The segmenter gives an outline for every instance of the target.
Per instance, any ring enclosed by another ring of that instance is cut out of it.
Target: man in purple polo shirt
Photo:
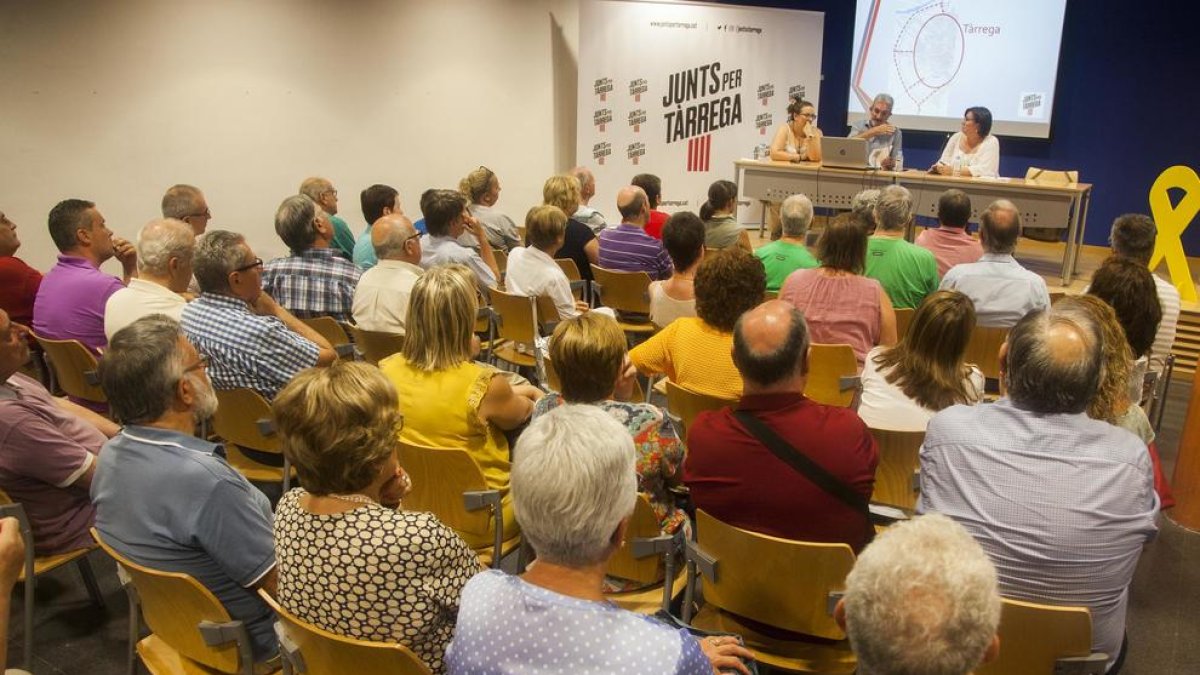
[[[36,296],[34,306],[34,330],[39,336],[54,339],[75,339],[97,354],[108,344],[104,329],[105,308],[108,298],[136,275],[136,253],[132,243],[115,237],[93,202],[77,199],[68,199],[59,203],[50,211],[48,222],[50,235],[60,252],[57,263],[45,276]],[[122,263],[124,281],[101,271],[100,265],[114,256]]]
[[[668,279],[672,273],[672,263],[661,242],[644,231],[649,218],[650,208],[646,193],[639,187],[630,185],[622,188],[618,194],[617,202],[622,221],[618,226],[604,230],[598,235],[599,245],[599,265],[605,269],[631,272],[644,271],[654,280]]]

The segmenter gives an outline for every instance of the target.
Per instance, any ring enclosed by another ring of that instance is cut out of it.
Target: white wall
[[[264,259],[284,252],[271,224],[276,206],[309,175],[327,176],[339,190],[340,212],[358,233],[364,226],[357,193],[376,181],[397,187],[409,215],[419,218],[418,195],[428,187],[455,187],[462,176],[482,163],[497,172],[504,188],[499,206],[517,220],[540,199],[544,179],[574,164],[578,0],[353,0],[207,0],[203,2],[139,0],[72,2],[0,0],[0,208],[17,223],[23,245],[18,255],[37,268],[49,269],[56,253],[46,231],[46,216],[55,202],[71,196],[94,200],[116,234],[132,240],[140,226],[157,215],[163,190],[180,181],[203,188],[214,216],[209,227],[242,231]]]

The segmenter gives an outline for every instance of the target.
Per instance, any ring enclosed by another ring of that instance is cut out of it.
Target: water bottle
[[[898,172],[904,172],[904,158],[902,152],[897,152],[894,156],[894,164],[893,171]]]
[[[957,177],[961,175],[962,171],[962,161],[961,157],[955,156],[953,160],[952,169],[952,175]]]

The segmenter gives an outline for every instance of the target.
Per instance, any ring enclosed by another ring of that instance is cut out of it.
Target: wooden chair
[[[191,575],[156,570],[134,563],[105,543],[94,527],[91,534],[102,549],[124,569],[130,579],[125,585],[130,600],[129,673],[135,672],[135,651],[152,675],[198,675],[210,673],[253,675],[255,671],[249,635],[243,622],[233,620],[221,602]],[[139,641],[139,620],[143,618],[152,633]]]
[[[400,462],[412,480],[413,488],[404,499],[404,507],[409,510],[432,512],[448,526],[455,530],[478,555],[482,564],[497,567],[502,557],[520,545],[520,533],[506,533],[504,529],[503,506],[501,492],[488,488],[482,469],[469,453],[460,448],[436,448],[401,442]]]
[[[279,605],[276,600],[260,588],[257,594],[280,618],[276,626],[285,675],[334,675],[346,672],[351,666],[356,675],[430,675],[432,671],[421,659],[406,646],[396,643],[363,640],[341,636],[304,621]]]
[[[976,670],[977,675],[1050,675],[1061,672],[1083,675],[1104,675],[1109,655],[1091,652],[1092,630],[1089,610],[1084,607],[1070,607],[1046,605],[1004,598],[1000,628],[1001,650],[996,660]]]
[[[90,350],[77,340],[57,340],[45,338],[35,335],[35,339],[42,349],[49,362],[54,384],[64,392],[72,397],[96,403],[106,403],[107,399],[96,376],[97,360]],[[53,385],[49,390],[54,391]]]
[[[675,557],[683,549],[683,532],[681,528],[674,536],[661,534],[658,520],[646,495],[640,492],[628,527],[626,541],[609,561],[607,574],[642,583],[643,587],[633,591],[605,594],[606,599],[627,610],[645,614],[653,614],[660,610],[669,610],[671,604],[682,592],[686,584],[686,573],[681,564],[677,570]],[[672,580],[669,589],[664,581],[668,578]]]
[[[919,450],[925,435],[923,431],[902,431],[871,428],[870,431],[877,443],[879,451],[879,461],[876,471],[872,502],[913,510],[916,506],[918,487]]]
[[[243,454],[243,448],[262,453],[282,454],[272,419],[270,406],[262,396],[252,389],[241,388],[230,390],[217,390],[218,408],[212,420],[212,431],[226,442],[225,450],[228,463],[253,482],[281,483],[284,493],[290,489],[292,471],[286,456],[283,456],[282,467],[265,464]]]
[[[535,345],[538,334],[538,325],[536,299],[526,296],[507,293],[493,288],[489,293],[492,308],[495,312],[494,326],[495,336],[501,341],[492,345],[491,353],[492,357],[520,367],[534,368],[539,382],[546,380],[542,355]]]
[[[560,259],[556,258],[555,261],[562,270],[570,283],[573,293],[577,300],[590,299],[590,290],[577,265],[573,259]]]
[[[342,324],[331,316],[319,316],[301,320],[316,331],[331,344],[341,359],[349,359],[354,357],[354,350],[350,338]]]
[[[593,288],[603,305],[611,308],[617,313],[618,323],[624,332],[631,337],[646,337],[656,332],[658,328],[649,320],[649,287],[651,280],[646,272],[624,272],[609,270],[593,264],[592,269],[594,281]]]
[[[7,493],[0,491],[0,518],[13,517],[18,521],[25,548],[24,566],[17,580],[24,582],[23,633],[23,669],[32,671],[33,662],[35,615],[35,601],[36,579],[46,573],[72,562],[76,564],[92,602],[102,608],[106,605],[87,555],[97,549],[94,545],[59,554],[36,557],[34,540],[28,517],[22,504],[13,502]]]
[[[858,365],[852,348],[846,344],[814,344],[809,348],[809,370],[804,393],[806,397],[823,404],[841,407],[852,407],[861,387],[861,381],[858,375]]]
[[[679,429],[680,437],[686,444],[688,431],[699,413],[708,410],[718,410],[722,408],[735,406],[739,401],[732,399],[726,399],[692,391],[666,379],[667,407],[671,417],[679,421]]]
[[[907,332],[908,328],[911,323],[916,310],[913,308],[898,308],[894,310],[896,321],[896,326],[898,339],[903,339]]]
[[[1050,304],[1053,305],[1068,294],[1064,291],[1055,291],[1053,292],[1049,292]]]
[[[842,594],[845,579],[855,563],[855,555],[847,544],[797,542],[751,532],[725,524],[702,510],[696,510],[696,542],[686,542],[686,558],[702,580],[704,607],[694,617],[689,617],[690,604],[685,600],[685,621],[700,629],[740,634],[759,663],[789,671],[831,673],[853,673],[857,662],[845,635],[833,618],[834,607]],[[691,576],[686,598],[694,597],[695,576]],[[768,635],[761,626],[772,628]]]
[[[405,338],[403,334],[364,330],[352,325],[351,329],[355,344],[365,361],[375,365],[385,358],[402,350]]]
[[[966,350],[964,358],[967,363],[972,363],[979,367],[985,377],[994,380],[998,380],[1000,372],[999,348],[1006,341],[1009,328],[983,327],[976,325],[972,331]]]
[[[493,254],[496,261],[500,279],[502,281],[506,275],[508,257],[507,252],[493,248]]]

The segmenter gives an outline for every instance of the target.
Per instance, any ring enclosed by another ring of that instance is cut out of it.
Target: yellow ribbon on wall
[[[1149,266],[1153,271],[1165,256],[1172,282],[1178,289],[1183,300],[1197,302],[1196,288],[1191,276],[1181,237],[1200,211],[1200,177],[1192,168],[1178,165],[1167,168],[1161,173],[1152,185],[1149,195],[1149,202],[1157,230],[1156,244]],[[1172,206],[1169,194],[1171,188],[1183,189],[1185,193],[1178,205]]]

